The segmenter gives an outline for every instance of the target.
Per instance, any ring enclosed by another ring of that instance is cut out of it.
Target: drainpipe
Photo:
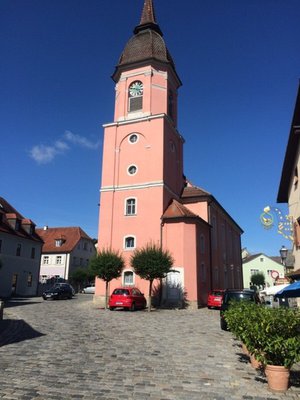
[[[213,273],[212,256],[212,235],[211,214],[211,210],[210,206],[212,202],[211,200],[208,204],[208,222],[210,226],[209,233],[209,239],[210,237],[209,243],[209,247],[210,265],[210,292],[213,288],[212,289],[213,278]]]

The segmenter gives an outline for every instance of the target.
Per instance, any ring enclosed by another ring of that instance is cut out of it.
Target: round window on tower
[[[134,133],[130,135],[128,140],[129,140],[130,143],[133,144],[137,142],[138,140],[138,135],[135,133]]]
[[[127,168],[129,169],[127,170],[129,175],[135,175],[137,172],[137,167],[135,165],[131,165]]]

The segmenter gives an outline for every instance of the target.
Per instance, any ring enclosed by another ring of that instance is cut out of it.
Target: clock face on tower
[[[132,83],[129,88],[129,93],[131,97],[142,96],[143,92],[143,86],[142,82],[138,81],[136,81]]]

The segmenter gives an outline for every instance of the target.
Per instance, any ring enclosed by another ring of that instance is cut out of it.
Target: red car
[[[127,309],[131,311],[138,309],[144,309],[147,303],[143,293],[141,293],[139,289],[134,287],[124,287],[120,288],[116,288],[111,295],[109,299],[109,306],[110,310],[114,310],[116,308],[120,308]]]
[[[208,296],[207,305],[208,308],[220,308],[221,306],[224,293],[224,290],[218,289],[214,289],[216,290],[211,291]]]

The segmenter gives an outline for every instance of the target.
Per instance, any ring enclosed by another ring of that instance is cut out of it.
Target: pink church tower
[[[186,292],[188,301],[196,307],[201,303],[205,303],[208,288],[212,286],[210,244],[210,230],[208,206],[212,202],[199,200],[199,190],[194,197],[195,191],[186,191],[188,184],[183,174],[183,148],[184,140],[177,129],[177,93],[181,83],[172,58],[165,44],[161,30],[156,21],[152,0],[145,0],[139,25],[135,27],[134,34],[127,43],[121,55],[112,77],[115,83],[115,104],[114,121],[104,125],[104,136],[98,243],[98,249],[110,248],[121,252],[126,262],[121,278],[110,283],[110,292],[117,286],[135,285],[147,294],[148,283],[136,276],[130,266],[130,257],[135,249],[144,246],[150,242],[163,246],[171,252],[175,260],[175,268],[178,272],[168,276],[163,293],[165,303],[182,301],[182,293]],[[105,287],[103,282],[97,279],[94,301],[103,305],[104,301]]]

